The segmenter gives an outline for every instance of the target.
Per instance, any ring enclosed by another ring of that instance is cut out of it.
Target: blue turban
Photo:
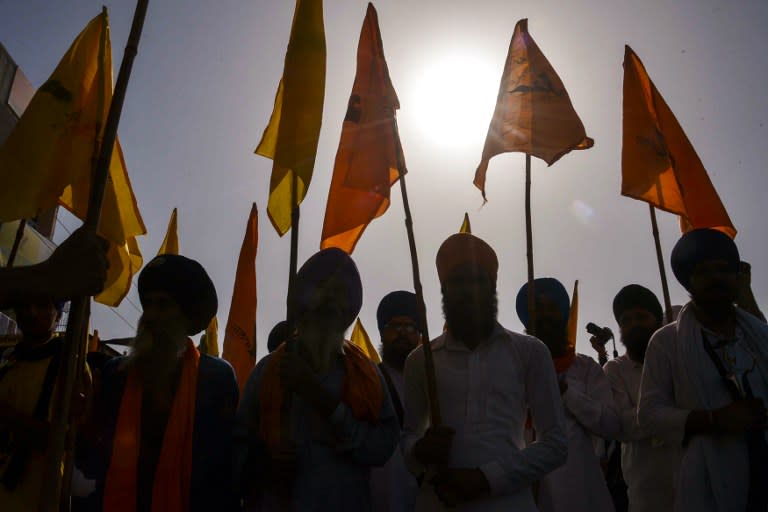
[[[304,263],[296,275],[294,305],[299,316],[303,314],[307,309],[315,289],[323,285],[334,277],[338,278],[343,284],[345,288],[345,296],[347,308],[347,315],[345,322],[347,326],[351,325],[357,316],[362,306],[362,286],[359,272],[352,258],[345,252],[337,248],[329,248],[317,252]]]
[[[188,323],[187,328],[187,335],[193,335],[205,329],[217,312],[218,302],[215,288],[210,278],[203,267],[196,261],[180,255],[165,254],[156,257],[145,266],[138,278],[138,289],[140,299],[143,305],[146,294],[152,291],[159,291],[167,293],[178,304]]]
[[[690,231],[686,233],[678,240],[671,254],[671,264],[675,277],[686,290],[690,290],[690,278],[695,268],[698,264],[706,261],[721,260],[727,261],[730,271],[739,272],[740,256],[736,245],[732,239],[721,231],[705,228]]]
[[[400,290],[392,292],[386,295],[381,301],[377,310],[377,318],[378,328],[381,333],[386,325],[393,317],[403,316],[411,318],[417,323],[419,322],[419,316],[416,295],[412,292]]]
[[[551,278],[539,278],[534,280],[534,289],[536,297],[544,296],[556,304],[562,315],[563,321],[567,323],[570,311],[570,302],[568,294],[565,288],[557,279]],[[516,300],[516,309],[518,316],[525,328],[529,328],[528,297],[528,282],[522,286],[517,295]]]

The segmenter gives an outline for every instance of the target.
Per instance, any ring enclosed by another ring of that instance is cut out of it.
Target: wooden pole
[[[43,480],[40,509],[44,512],[52,512],[57,509],[59,502],[59,491],[61,487],[61,464],[63,460],[70,420],[72,399],[75,388],[78,364],[84,364],[81,345],[86,342],[85,334],[87,326],[90,297],[79,297],[72,300],[63,353],[63,379],[50,431],[48,447],[48,457]],[[92,183],[87,215],[84,225],[86,230],[96,233],[99,223],[111,158],[131,70],[137,52],[149,0],[138,0],[124,55],[117,78],[112,99],[105,126],[103,139]]]
[[[654,237],[657,258],[662,285],[663,297],[664,298],[666,323],[672,322],[673,318],[672,309],[667,279],[660,241],[660,239],[655,211],[655,207],[651,204],[649,204],[649,209],[650,213],[653,237]]]
[[[25,219],[21,219],[18,226],[15,237],[14,242],[12,246],[6,266],[7,269],[13,267],[23,236],[27,221]]]
[[[526,166],[525,190],[526,237],[527,257],[527,279],[528,284],[527,293],[528,313],[529,321],[526,329],[528,334],[532,336],[536,336],[536,317],[535,294],[533,252],[532,229],[531,200],[531,158],[530,154],[526,154],[525,168]]]

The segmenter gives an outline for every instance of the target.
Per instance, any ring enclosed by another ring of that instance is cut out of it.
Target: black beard
[[[644,362],[644,358],[650,338],[656,330],[656,328],[635,327],[623,336],[621,341],[625,346],[630,357],[632,359],[638,362]]]
[[[411,349],[407,350],[400,348],[400,341],[410,341],[401,336],[391,342],[386,344],[382,343],[380,347],[383,362],[384,362],[393,368],[401,372],[403,371],[406,359],[412,350],[416,348],[418,344]]]
[[[178,365],[186,350],[186,336],[183,324],[170,321],[161,328],[148,328],[144,322],[140,320],[137,334],[133,341],[133,351],[126,362],[128,366],[135,368],[144,389],[151,392],[155,390],[163,390],[168,387],[176,374]]]
[[[443,312],[447,327],[452,336],[460,340],[485,339],[489,337],[495,327],[498,307],[497,294],[495,292],[487,297],[476,297],[471,300],[457,300],[453,303],[447,302],[444,294],[442,299]]]

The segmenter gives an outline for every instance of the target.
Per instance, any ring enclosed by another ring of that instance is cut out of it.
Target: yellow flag
[[[350,337],[350,341],[364,352],[369,359],[376,364],[382,363],[381,362],[380,356],[372,344],[368,335],[359,318],[357,319]]]
[[[468,213],[465,212],[464,218],[461,226],[460,229],[459,233],[465,233],[470,234],[472,233],[471,228],[470,219],[469,221]]]
[[[272,115],[255,152],[273,160],[268,207],[268,215],[277,232],[282,236],[290,229],[292,208],[291,199],[292,182],[296,181],[296,206],[302,202],[309,186],[315,161],[322,118],[324,96],[326,52],[322,0],[297,0],[288,47],[285,59],[283,75],[279,83]]]
[[[165,237],[158,252],[158,255],[165,254],[179,254],[179,246],[177,222],[177,208],[174,208],[171,215]]]
[[[568,94],[561,80],[528,31],[526,18],[516,24],[506,60],[494,113],[489,128],[480,163],[476,171],[474,183],[482,192],[485,199],[486,172],[491,157],[506,152],[522,152],[540,158],[550,165],[572,150],[586,149],[593,146],[594,141],[586,135],[584,127],[573,107]]]
[[[569,348],[574,349],[576,345],[578,322],[578,280],[576,280],[574,284],[572,299],[567,328]]]
[[[104,12],[92,20],[75,40],[50,77],[39,89],[0,151],[0,222],[22,218],[31,218],[59,203],[83,221],[87,214],[93,165],[97,155],[112,96],[112,62],[108,18]],[[116,139],[112,155],[98,232],[110,242],[108,257],[110,265],[104,290],[94,300],[110,306],[117,306],[130,288],[132,276],[142,266],[142,257],[135,237],[146,232],[130,183],[121,146]]]
[[[202,353],[219,358],[218,331],[218,324],[217,317],[214,316],[201,338],[200,349]]]

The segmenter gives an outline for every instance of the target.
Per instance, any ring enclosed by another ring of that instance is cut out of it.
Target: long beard
[[[496,293],[486,297],[463,298],[453,301],[447,301],[443,295],[443,311],[448,330],[454,337],[460,340],[477,339],[484,339],[490,336],[495,326],[498,306]]]
[[[639,362],[643,362],[649,341],[656,329],[652,328],[637,327],[622,336],[622,342],[625,346],[631,358]]]
[[[419,344],[411,345],[409,340],[402,336],[400,336],[391,342],[381,344],[379,349],[382,356],[383,361],[393,368],[402,372],[404,368],[405,362],[408,356]]]
[[[164,322],[162,326],[148,326],[144,320],[140,319],[138,330],[132,344],[133,351],[126,361],[126,365],[136,371],[144,390],[151,391],[160,391],[170,389],[179,364],[186,350],[186,335],[184,321],[177,319],[172,319]]]

